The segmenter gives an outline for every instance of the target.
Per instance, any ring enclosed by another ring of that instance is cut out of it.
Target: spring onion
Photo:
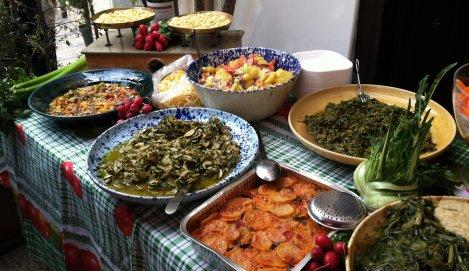
[[[35,90],[44,85],[52,81],[71,73],[76,72],[85,68],[86,66],[86,60],[84,56],[82,56],[76,61],[68,65],[56,70],[49,73],[18,84],[12,86],[13,94],[20,97],[25,97]]]
[[[434,91],[445,73],[456,65],[456,62],[444,68],[437,76],[429,88],[428,79],[426,75],[420,82],[415,97],[415,101],[414,112],[411,111],[410,100],[407,109],[409,113],[409,117],[402,117],[399,121],[397,127],[393,130],[389,127],[385,136],[377,141],[372,147],[370,157],[360,164],[356,169],[353,176],[356,188],[362,196],[368,208],[372,209],[376,209],[391,202],[397,201],[404,198],[418,194],[421,185],[416,177],[416,173],[419,162],[419,157],[423,144],[432,124],[433,117],[429,117],[430,109],[426,110],[428,104]]]

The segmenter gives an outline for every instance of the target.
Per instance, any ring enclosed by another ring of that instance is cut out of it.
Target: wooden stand
[[[152,58],[159,58],[163,63],[168,64],[186,54],[191,54],[196,60],[197,56],[197,52],[195,47],[192,43],[187,46],[183,46],[182,41],[175,45],[171,45],[161,52],[138,50],[133,47],[133,34],[131,29],[126,29],[119,32],[113,30],[109,30],[109,41],[107,40],[107,36],[102,36],[83,50],[82,52],[86,57],[88,69],[112,68],[114,67],[135,69],[144,71],[148,71],[147,66],[147,62]],[[197,35],[197,41],[201,54],[210,52],[217,49],[226,48],[240,47],[242,38],[244,31],[240,30],[228,30],[219,32],[218,36],[208,35]],[[214,39],[217,39],[217,45],[214,47]],[[111,46],[105,46],[110,42]],[[119,33],[123,37],[118,37]]]

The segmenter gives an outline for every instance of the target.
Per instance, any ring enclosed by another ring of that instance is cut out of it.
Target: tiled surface
[[[28,254],[27,250],[25,245],[22,246],[11,251],[6,253],[7,254],[0,255],[0,271],[52,271],[45,264],[34,258]]]

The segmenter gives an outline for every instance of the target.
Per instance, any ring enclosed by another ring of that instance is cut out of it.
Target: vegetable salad
[[[228,91],[251,91],[259,89],[264,89],[282,84],[293,78],[293,73],[280,68],[276,69],[276,59],[269,62],[261,56],[256,54],[252,54],[247,57],[243,55],[236,59],[231,61],[227,64],[223,64],[216,67],[211,66],[203,67],[201,77],[198,82],[205,86],[211,88]]]
[[[100,84],[73,89],[54,99],[49,106],[48,113],[60,116],[80,116],[98,114],[108,112],[113,110],[127,99],[131,100],[138,95],[138,92],[134,89],[117,84],[101,83]]]

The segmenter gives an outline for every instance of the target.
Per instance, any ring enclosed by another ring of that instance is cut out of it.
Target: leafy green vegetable
[[[355,185],[362,196],[368,208],[375,209],[380,207],[390,202],[396,201],[403,197],[415,195],[420,191],[418,189],[436,183],[428,180],[436,178],[427,174],[417,173],[419,162],[419,155],[421,151],[432,124],[433,118],[429,118],[430,109],[424,112],[438,84],[447,71],[454,67],[456,63],[446,67],[439,73],[430,87],[428,89],[428,76],[426,76],[420,81],[418,89],[415,95],[415,107],[414,112],[410,111],[410,102],[407,110],[412,116],[409,118],[400,118],[399,122],[396,128],[389,126],[388,130],[385,136],[377,141],[372,148],[370,157],[358,166],[354,173],[354,179]]]
[[[413,117],[412,112],[409,112],[404,108],[386,104],[375,99],[365,102],[358,101],[357,99],[351,99],[337,104],[329,103],[326,107],[325,111],[315,115],[305,116],[304,121],[306,123],[308,130],[314,137],[317,142],[329,150],[356,157],[366,157],[370,154],[373,143],[387,133],[391,115],[395,116],[391,124],[392,127],[397,127],[400,119],[406,117]],[[427,136],[422,152],[426,152],[435,150],[435,145],[431,140],[431,136]]]
[[[404,200],[404,201],[394,208],[388,211],[385,224],[378,230],[374,240],[366,252],[357,255],[357,259],[354,263],[354,269],[360,271],[396,271],[406,270],[410,271],[427,270],[433,270],[444,271],[448,270],[461,271],[469,271],[469,242],[461,236],[448,232],[434,216],[434,206],[430,201],[416,198]]]

